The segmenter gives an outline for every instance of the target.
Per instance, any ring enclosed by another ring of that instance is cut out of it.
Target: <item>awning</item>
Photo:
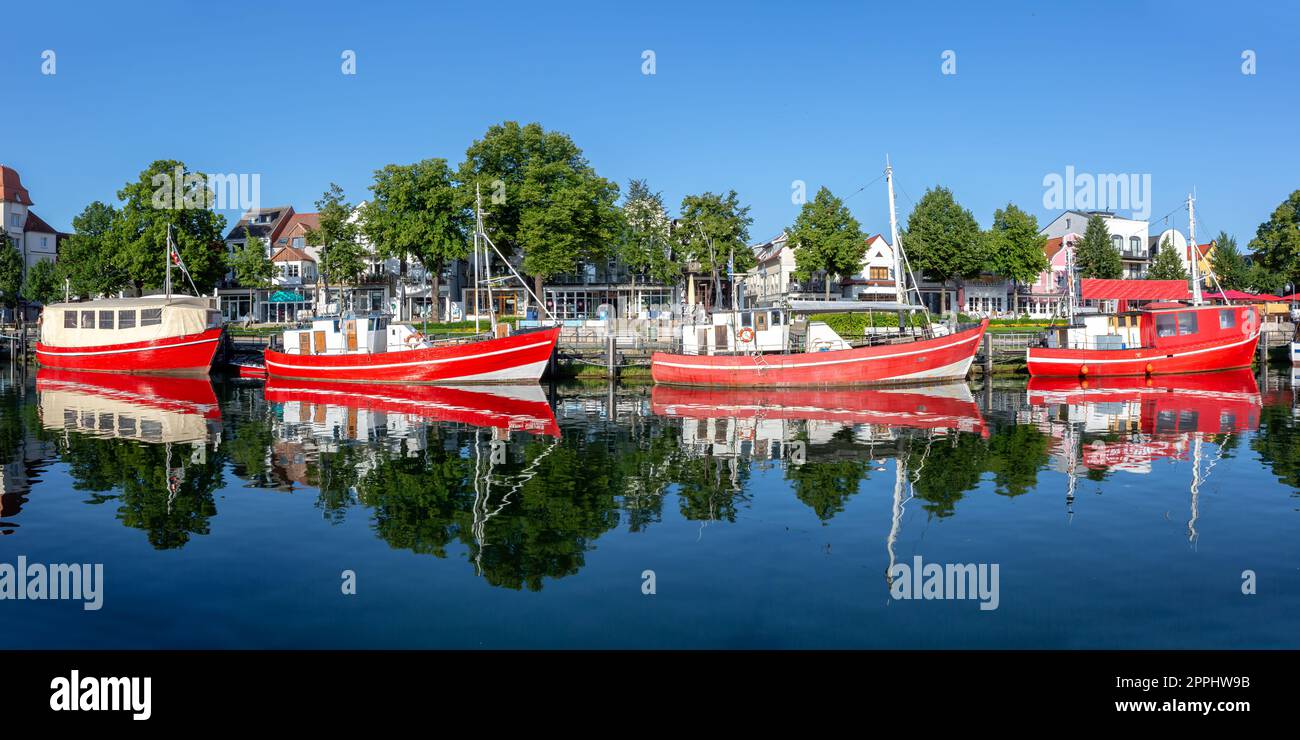
[[[1187,300],[1190,296],[1187,282],[1182,280],[1104,279],[1092,279],[1086,278],[1081,281],[1082,285],[1082,300]]]
[[[1227,300],[1249,302],[1255,301],[1256,302],[1279,301],[1288,300],[1288,298],[1279,297],[1268,294],[1253,294],[1236,290],[1228,290],[1221,293],[1210,293],[1203,296],[1208,300]]]
[[[291,303],[306,302],[306,300],[301,294],[290,291],[277,291],[269,297],[269,302],[274,303]]]

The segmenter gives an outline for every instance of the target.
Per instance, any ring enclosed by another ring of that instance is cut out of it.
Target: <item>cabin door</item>
[[[315,349],[315,353],[320,354],[324,354],[326,351],[326,333],[322,330],[312,332],[312,337]]]
[[[298,352],[302,355],[306,355],[311,354],[310,338],[307,332],[299,332],[298,336],[299,342]]]
[[[357,324],[355,320],[349,320],[345,322],[346,346],[348,351],[353,352],[358,351],[358,343]]]

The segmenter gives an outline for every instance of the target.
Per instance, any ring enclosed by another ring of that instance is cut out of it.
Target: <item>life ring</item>
[[[414,344],[418,345],[423,342],[424,335],[417,331],[407,335],[404,342],[409,345]]]
[[[753,341],[754,337],[754,332],[752,328],[748,327],[744,327],[739,331],[738,336],[739,340],[744,343],[749,343]]]

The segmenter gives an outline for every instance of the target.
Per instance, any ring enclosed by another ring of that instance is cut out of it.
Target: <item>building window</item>
[[[304,247],[304,237],[294,237],[292,240],[292,245],[294,248],[301,249]]]
[[[1131,252],[1134,256],[1145,257],[1144,250],[1142,249],[1140,237],[1134,236],[1129,239]]]
[[[869,278],[873,280],[887,280],[889,277],[887,267],[871,267],[869,271]]]
[[[21,227],[20,216],[16,212],[11,215],[11,225],[17,227]]]
[[[1122,253],[1125,253],[1124,246],[1124,241],[1122,236],[1116,235],[1112,237],[1112,243],[1114,248]]]
[[[42,236],[40,240],[40,245],[43,249],[44,248],[48,246],[48,237]]]
[[[295,278],[299,277],[299,265],[295,263],[289,263],[284,266],[284,274],[286,278]]]

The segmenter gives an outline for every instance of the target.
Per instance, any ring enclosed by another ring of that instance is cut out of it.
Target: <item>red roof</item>
[[[41,219],[33,212],[29,210],[24,227],[24,232],[32,232],[57,234],[56,230]]]
[[[1197,245],[1197,250],[1201,258],[1204,259],[1213,245],[1213,243]],[[1190,244],[1185,249],[1185,257],[1190,259],[1191,253]]]
[[[28,191],[22,186],[18,172],[11,168],[0,165],[0,201],[14,202],[29,206],[32,204]]]
[[[1158,280],[1090,279],[1086,278],[1081,281],[1082,285],[1082,299],[1087,300],[1186,300],[1190,297],[1187,282],[1180,280]]]
[[[1235,290],[1228,290],[1221,293],[1208,293],[1203,297],[1208,300],[1221,300],[1252,301],[1279,301],[1287,299],[1267,294],[1251,294],[1246,292]]]

